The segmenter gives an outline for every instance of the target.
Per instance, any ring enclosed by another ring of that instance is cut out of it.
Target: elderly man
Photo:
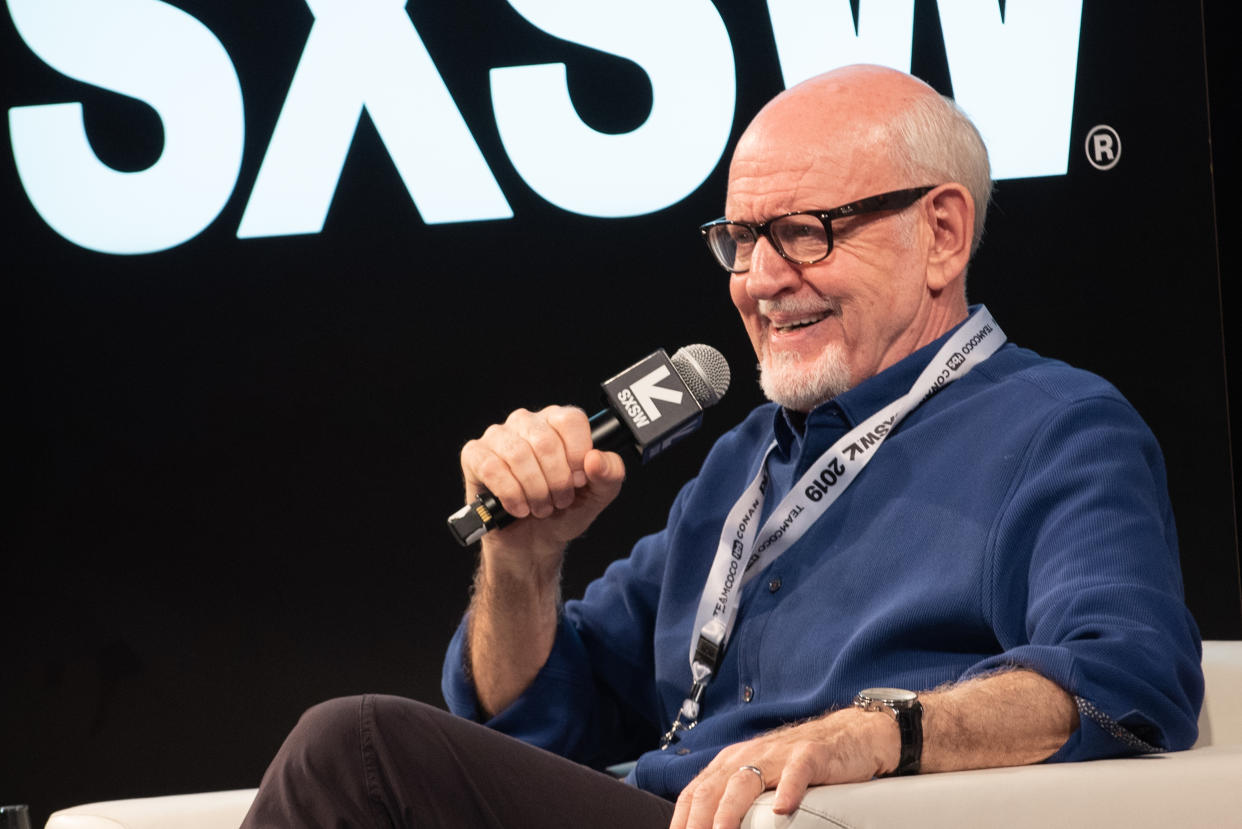
[[[619,493],[625,472],[620,456],[592,448],[586,416],[572,407],[516,412],[461,451],[467,499],[488,488],[519,521],[484,538],[473,602],[446,660],[444,687],[451,709],[490,730],[403,699],[368,697],[325,704],[305,716],[270,769],[248,825],[325,825],[330,822],[492,826],[736,826],[755,797],[774,787],[776,812],[794,811],[808,786],[900,774],[1080,759],[1190,746],[1202,693],[1197,630],[1182,601],[1174,527],[1155,439],[1117,391],[1100,379],[1008,344],[984,308],[968,308],[963,285],[991,189],[986,153],[974,128],[951,104],[908,75],[876,67],[850,67],[812,79],[779,95],[757,115],[735,149],[724,218],[703,226],[760,361],[762,387],[771,401],[722,438],[674,504],[665,530],[641,540],[578,600],[561,604],[558,580],[565,549]],[[638,757],[627,786],[588,769]],[[541,752],[497,730],[577,761]]]

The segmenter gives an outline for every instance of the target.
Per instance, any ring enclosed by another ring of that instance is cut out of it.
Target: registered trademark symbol
[[[1108,125],[1101,124],[1095,126],[1088,132],[1085,144],[1085,149],[1088,160],[1094,168],[1101,170],[1109,170],[1117,164],[1121,155],[1121,141],[1118,132]]]

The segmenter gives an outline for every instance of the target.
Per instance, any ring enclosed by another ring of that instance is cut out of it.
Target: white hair
[[[965,186],[973,199],[975,208],[974,229],[971,251],[973,257],[983,237],[985,218],[992,191],[992,182],[987,150],[977,129],[962,109],[951,99],[943,96],[921,95],[912,100],[887,126],[891,135],[895,162],[903,168],[911,186],[930,185],[957,182]]]

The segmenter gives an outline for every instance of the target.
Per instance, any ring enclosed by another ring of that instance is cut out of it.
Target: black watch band
[[[920,770],[923,740],[922,725],[922,706],[914,692],[892,688],[870,688],[859,692],[854,699],[855,706],[867,711],[882,711],[893,716],[899,728],[900,742],[900,757],[897,767],[890,776],[917,774]]]

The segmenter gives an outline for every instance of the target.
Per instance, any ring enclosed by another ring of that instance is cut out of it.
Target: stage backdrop
[[[1109,377],[1138,408],[1164,445],[1189,601],[1206,637],[1241,635],[1200,12],[1195,4],[965,0],[632,1],[625,4],[548,0],[171,2],[151,0],[8,0],[0,31],[6,134],[0,177],[4,232],[5,430],[12,509],[3,534],[0,802],[32,802],[37,820],[72,802],[252,785],[302,709],[328,696],[379,690],[439,702],[439,658],[466,602],[474,557],[450,541],[443,519],[461,503],[457,448],[514,407],[566,402],[596,408],[599,381],[654,349],[704,341],[722,350],[734,368],[734,387],[695,437],[650,468],[635,468],[620,500],[569,555],[566,594],[574,595],[642,532],[654,530],[715,437],[759,402],[752,353],[696,225],[721,213],[731,145],[763,102],[791,83],[842,63],[868,61],[910,70],[959,101],[983,129],[998,181],[984,245],[970,271],[971,300],[988,304],[1013,341]]]

